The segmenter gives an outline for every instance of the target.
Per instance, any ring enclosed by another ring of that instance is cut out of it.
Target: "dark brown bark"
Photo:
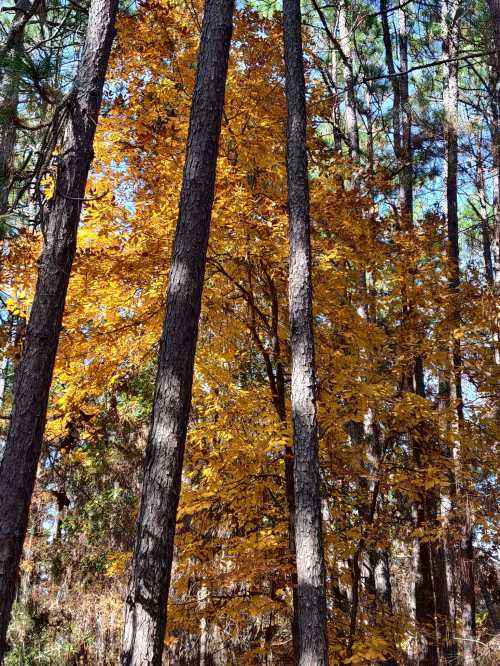
[[[39,262],[39,271],[35,294],[25,337],[23,353],[15,380],[11,421],[0,471],[0,660],[6,648],[5,638],[14,596],[23,543],[27,527],[29,509],[42,443],[48,399],[70,273],[76,247],[77,231],[89,169],[93,155],[93,141],[101,103],[103,86],[113,38],[117,0],[92,0],[85,41],[74,87],[68,103],[68,117],[60,152],[58,174],[44,229],[44,245]]]
[[[316,389],[313,330],[308,173],[307,168],[305,87],[301,29],[300,0],[285,0],[283,7],[284,29],[284,52],[288,117],[287,128],[287,162],[289,237],[289,320],[292,369],[291,396],[294,444],[295,533],[298,589],[298,614],[300,647],[299,666],[326,666],[328,662],[326,614],[325,573],[323,549],[317,419],[316,414]]]
[[[421,539],[415,539],[415,601],[418,638],[418,646],[417,663],[421,666],[437,666],[439,662],[438,655],[438,639],[435,620],[433,613],[435,607],[434,586],[432,573],[433,569],[431,544]],[[426,513],[427,505],[423,496],[414,506],[414,519],[416,528],[426,529],[430,523],[434,521],[434,516],[430,517],[430,521]]]
[[[496,286],[500,286],[500,0],[488,0],[495,50],[495,54],[492,60],[492,79],[490,104],[492,113],[492,125],[491,129],[492,141],[493,173],[493,196],[494,228],[492,248],[494,273]]]
[[[415,604],[416,622],[418,634],[417,663],[421,666],[437,666],[439,662],[440,645],[439,640],[440,636],[436,620],[438,613],[438,601],[436,595],[436,571],[445,572],[444,563],[438,559],[439,554],[430,541],[417,537],[414,546],[415,586]],[[430,528],[436,528],[437,522],[437,498],[432,490],[428,491],[424,489],[419,492],[417,501],[413,503],[412,510],[414,524],[417,529],[426,531]],[[434,433],[423,423],[412,435],[411,440],[412,457],[416,467],[421,468],[425,466],[433,452],[433,441]],[[414,392],[422,398],[426,398],[422,357],[419,356],[416,360],[414,370]]]
[[[122,659],[123,666],[161,665],[166,622],[166,612],[171,572],[177,508],[179,498],[186,433],[191,402],[193,373],[215,181],[216,167],[232,28],[233,0],[206,0],[193,97],[178,221],[174,241],[165,319],[160,349],[151,428],[145,457],[142,495],[132,567],[127,596]]]

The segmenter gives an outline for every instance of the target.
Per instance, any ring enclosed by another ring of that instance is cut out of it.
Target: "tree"
[[[178,221],[173,246],[165,320],[159,356],[152,422],[145,459],[145,469],[135,548],[127,597],[122,659],[123,666],[157,665],[161,664],[166,623],[166,604],[169,591],[177,510],[180,490],[185,443],[192,392],[193,372],[215,183],[216,167],[232,28],[233,0],[207,0],[201,33],[195,86],[193,97]]]
[[[28,521],[28,515],[42,444],[48,399],[71,268],[76,248],[77,229],[85,193],[88,174],[93,155],[93,142],[101,103],[104,81],[113,39],[117,0],[93,0],[89,14],[87,30],[75,83],[66,103],[67,122],[64,129],[53,196],[44,220],[44,245],[40,259],[37,284],[26,333],[22,357],[16,376],[13,392],[13,408],[0,471],[0,504],[2,508],[0,525],[0,658],[6,651],[5,639],[14,597],[20,559]]]
[[[494,219],[493,260],[496,284],[500,281],[500,83],[500,0],[487,0],[490,14],[490,18],[493,35],[494,55],[492,59],[492,76],[490,89],[492,121],[491,125],[493,170],[493,197]]]
[[[303,63],[300,0],[285,0],[283,7],[286,94],[288,111],[287,132],[287,172],[289,228],[289,321],[292,370],[291,385],[291,397],[294,443],[295,532],[298,594],[299,663],[302,666],[326,666],[328,661],[326,618],[325,571],[324,564],[316,402],[316,385],[313,330],[309,196],[307,164],[305,87]]]

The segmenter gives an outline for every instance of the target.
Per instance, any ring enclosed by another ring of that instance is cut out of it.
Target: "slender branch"
[[[321,21],[326,32],[328,37],[337,50],[345,66],[349,68],[352,73],[352,64],[347,57],[344,52],[338,40],[334,35],[330,29],[327,22],[326,18],[322,10],[317,3],[317,0],[312,0],[312,3],[315,9],[318,14]]]
[[[366,84],[370,82],[393,78],[400,78],[417,71],[437,66],[451,62],[465,60],[468,58],[482,57],[494,54],[494,50],[489,51],[472,53],[464,53],[453,58],[447,58],[434,61],[429,63],[425,63],[411,67],[404,71],[394,72],[394,74],[383,74],[372,77],[366,77],[352,84],[352,86],[340,89],[340,92],[345,92],[350,88],[354,88],[358,86]]]

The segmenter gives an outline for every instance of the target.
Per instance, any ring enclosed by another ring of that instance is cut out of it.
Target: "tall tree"
[[[492,74],[490,88],[490,102],[492,121],[491,125],[493,170],[493,198],[494,220],[493,253],[493,263],[495,274],[495,285],[500,285],[500,0],[487,0],[489,9],[495,52],[492,61]]]
[[[408,29],[405,5],[397,8],[397,40],[399,47],[399,72],[397,72],[388,17],[389,11],[385,0],[381,0],[381,18],[386,64],[393,91],[392,116],[394,153],[398,164],[399,180],[399,196],[400,228],[410,233],[413,226],[414,201],[412,127],[412,112],[409,91],[409,72]],[[414,546],[415,552],[414,562],[415,566],[415,616],[418,632],[417,658],[419,663],[426,666],[434,666],[438,664],[438,641],[436,621],[436,598],[433,579],[433,545],[427,540],[416,537]],[[437,508],[435,496],[424,489],[419,494],[411,509],[416,529],[422,529],[435,520]],[[422,357],[417,357],[412,364],[412,368],[402,380],[403,390],[414,392],[422,398],[426,398]],[[425,429],[411,436],[412,457],[418,466],[424,464],[431,435]],[[410,320],[414,306],[405,295],[403,306],[403,320]]]
[[[316,385],[313,330],[309,196],[306,138],[306,112],[300,0],[286,0],[283,4],[285,76],[288,115],[287,126],[287,173],[289,229],[289,318],[292,371],[291,401],[292,409],[294,448],[295,529],[298,592],[299,666],[326,666],[328,659],[326,624],[325,570],[323,548],[318,436],[316,408]]]
[[[455,328],[460,327],[461,315],[459,300],[460,296],[460,259],[458,205],[458,130],[459,74],[457,57],[459,53],[460,19],[463,11],[460,5],[460,0],[444,0],[442,8],[443,55],[445,56],[443,90],[445,157],[446,210],[447,230],[447,250],[450,273],[448,283],[452,305],[450,314],[452,323]],[[461,536],[460,551],[458,555],[458,577],[461,600],[460,609],[462,633],[461,648],[464,666],[471,666],[475,661],[475,605],[472,534],[469,502],[465,491],[464,519],[461,526]],[[460,341],[457,337],[451,344],[452,379],[447,386],[448,396],[456,402],[457,429],[463,428],[464,422],[462,387],[462,357]],[[461,451],[457,449],[451,453],[460,466]],[[455,479],[452,485],[455,489],[459,480]]]
[[[122,658],[123,666],[156,665],[161,664],[166,623],[166,607],[170,582],[177,509],[179,499],[185,443],[192,393],[193,372],[215,183],[216,168],[232,29],[234,0],[206,0],[198,57],[196,80],[192,103],[187,147],[177,226],[174,240],[165,319],[159,357],[151,427],[145,457],[144,478],[132,568],[127,596]]]
[[[13,601],[30,506],[42,444],[49,393],[72,263],[75,254],[77,232],[89,170],[93,155],[93,143],[101,102],[106,72],[113,39],[118,0],[92,0],[86,34],[74,86],[68,99],[66,108],[67,120],[61,144],[55,188],[44,225],[44,246],[40,257],[37,284],[26,333],[22,357],[16,376],[13,394],[13,407],[0,474],[0,660],[6,650],[6,633]]]

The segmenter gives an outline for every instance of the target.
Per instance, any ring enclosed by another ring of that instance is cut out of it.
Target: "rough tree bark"
[[[161,665],[166,622],[166,606],[169,590],[177,509],[179,497],[186,435],[191,400],[194,363],[215,181],[216,167],[232,28],[233,0],[207,0],[204,13],[190,123],[178,220],[174,241],[165,319],[160,349],[151,428],[145,457],[142,495],[133,560],[126,605],[122,660],[124,666]]]
[[[493,194],[494,228],[492,248],[495,283],[496,287],[500,287],[500,0],[488,0],[495,50],[495,54],[492,60],[492,77],[491,94],[492,126],[491,130],[492,140],[493,174]]]
[[[461,316],[459,300],[460,288],[460,262],[458,206],[458,63],[456,59],[459,52],[459,26],[461,11],[460,0],[444,0],[442,7],[443,54],[448,60],[444,64],[443,99],[444,117],[446,205],[447,233],[447,252],[450,272],[448,286],[452,302],[451,318],[455,326],[460,326]],[[466,489],[461,489],[465,504],[464,511],[464,519],[461,523],[461,542],[459,547],[457,576],[459,584],[460,594],[461,637],[460,646],[464,666],[472,666],[475,662],[475,600],[471,518]],[[457,433],[462,429],[464,418],[462,398],[462,359],[460,342],[457,338],[451,344],[452,374],[452,381],[448,383],[448,398],[457,402]],[[457,470],[459,475],[461,451],[457,442],[457,450],[452,453],[457,462]],[[460,479],[455,479],[451,486],[456,489]]]
[[[289,319],[292,368],[291,397],[294,443],[295,531],[298,586],[299,666],[326,666],[328,661],[326,622],[325,572],[323,550],[317,420],[316,413],[316,389],[313,329],[308,175],[307,168],[305,86],[301,30],[300,0],[285,0],[283,4],[285,74],[288,115],[287,130],[287,163],[289,230]]]
[[[54,195],[50,203],[44,230],[44,246],[40,257],[37,285],[25,337],[23,354],[15,379],[11,420],[0,470],[0,661],[6,649],[6,635],[16,584],[23,543],[27,527],[29,510],[43,438],[48,398],[60,331],[70,272],[75,252],[77,231],[88,174],[93,155],[93,141],[101,103],[104,81],[113,39],[117,0],[92,0],[85,40],[74,86],[68,102],[68,118],[62,141]]]

